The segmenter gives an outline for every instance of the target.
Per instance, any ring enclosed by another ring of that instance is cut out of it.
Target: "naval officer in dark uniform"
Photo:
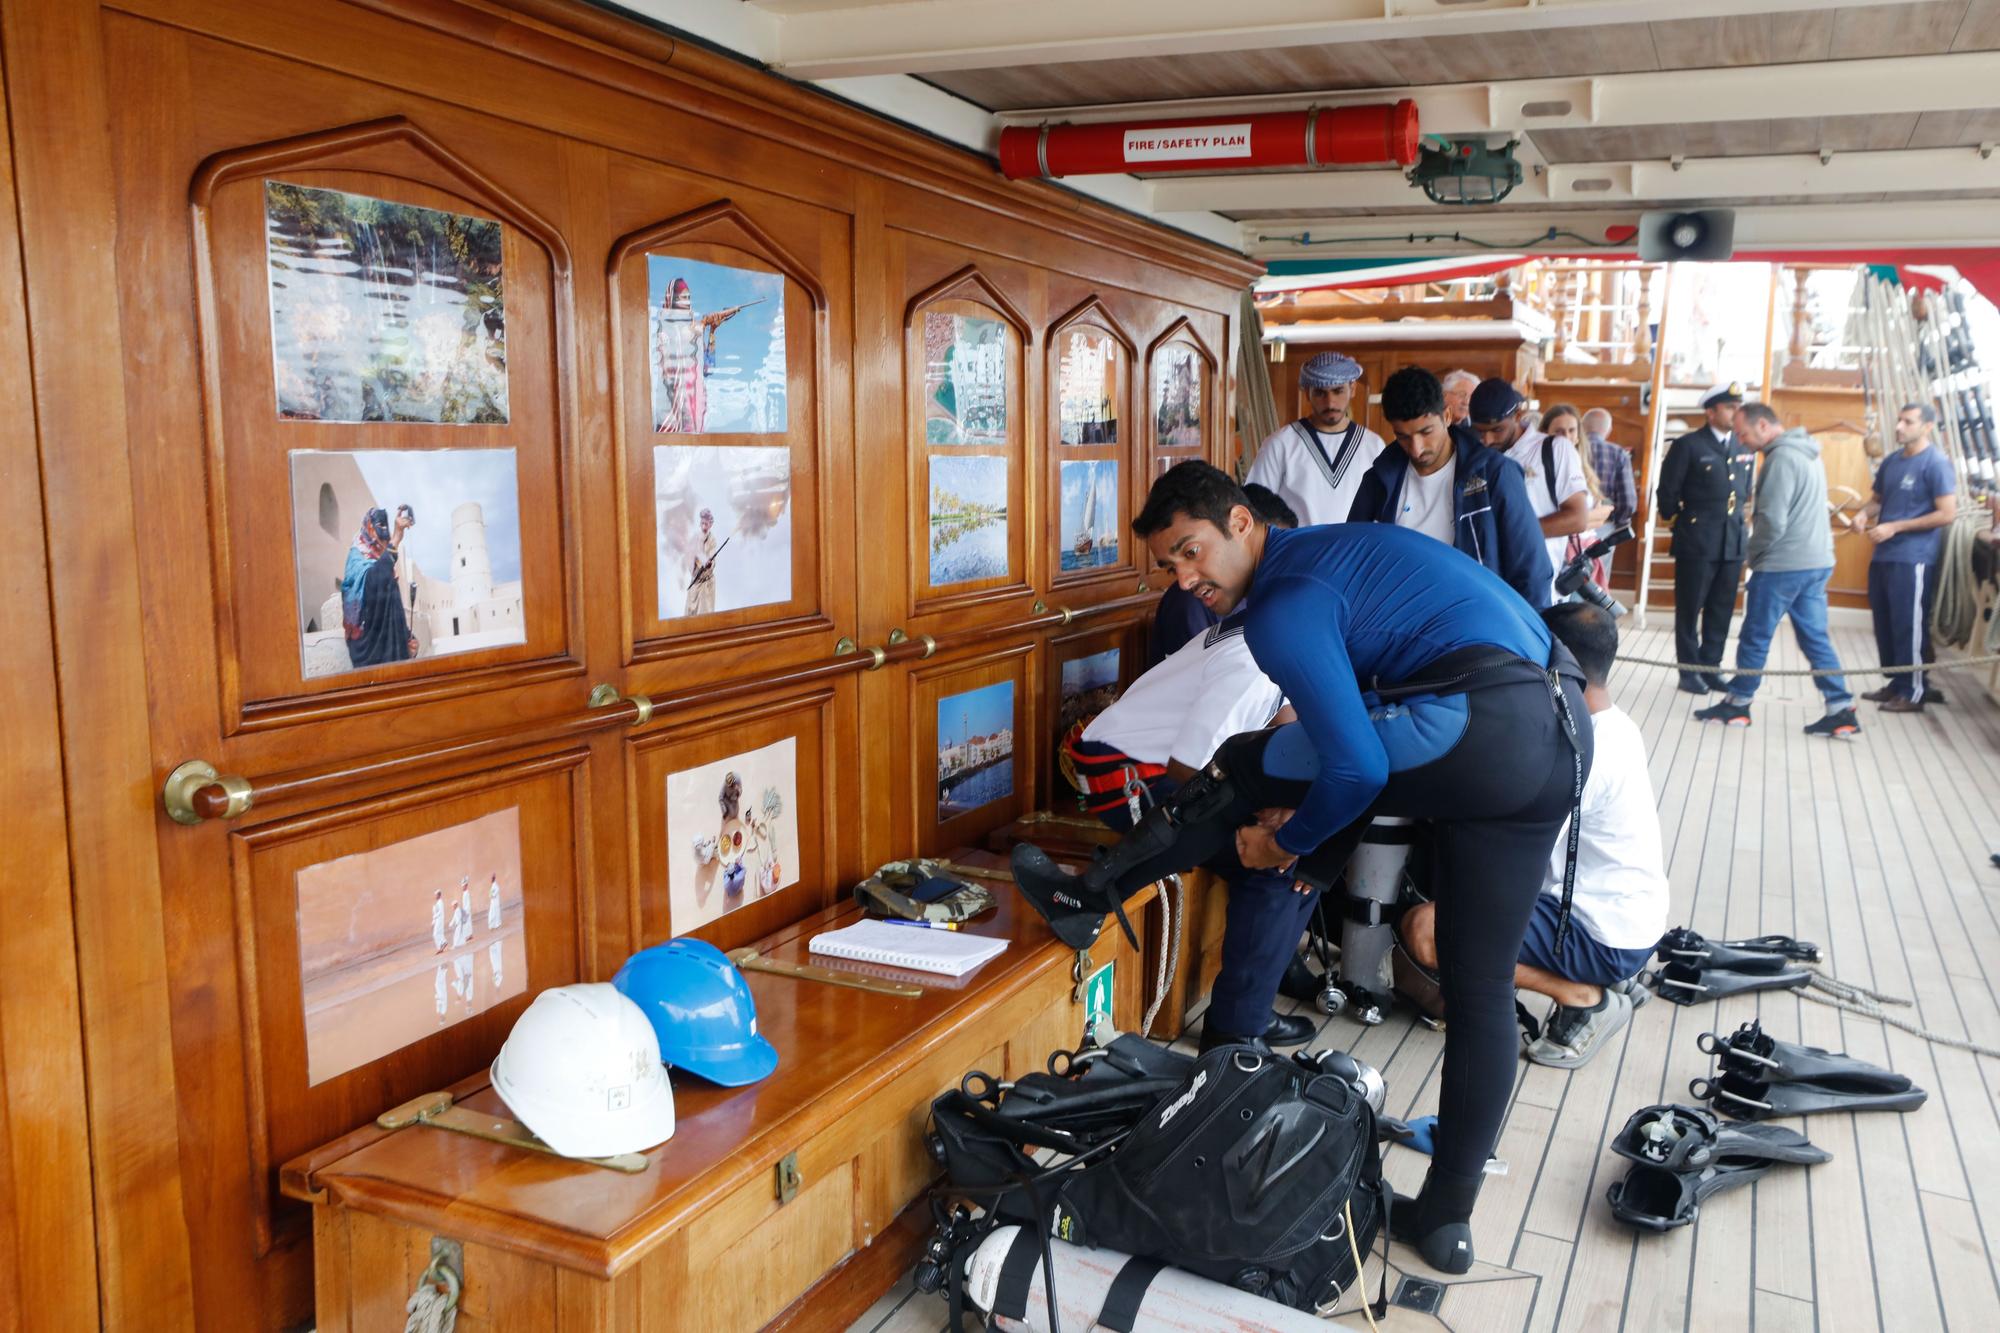
[[[1731,622],[1746,546],[1746,520],[1754,476],[1754,453],[1742,448],[1732,432],[1736,410],[1742,399],[1741,385],[1731,383],[1712,387],[1701,399],[1706,425],[1673,441],[1662,464],[1657,490],[1657,517],[1672,526],[1673,538],[1676,660],[1719,668]],[[1695,695],[1726,687],[1718,670],[1702,673],[1682,672],[1679,688]]]

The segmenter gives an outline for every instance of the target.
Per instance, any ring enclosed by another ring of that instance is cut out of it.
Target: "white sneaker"
[[[1634,1010],[1645,1005],[1653,997],[1653,992],[1637,976],[1613,983],[1607,988],[1626,996]]]
[[[1557,1005],[1551,1014],[1542,1036],[1527,1048],[1526,1055],[1531,1062],[1556,1068],[1575,1069],[1588,1062],[1609,1038],[1629,1022],[1633,1009],[1632,1001],[1622,992],[1606,987],[1599,1005],[1588,1009]]]

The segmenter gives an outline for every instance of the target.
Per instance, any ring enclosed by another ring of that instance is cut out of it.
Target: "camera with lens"
[[[1634,539],[1635,533],[1629,524],[1619,525],[1607,525],[1593,533],[1591,542],[1567,562],[1554,579],[1554,593],[1559,600],[1573,594],[1617,617],[1626,614],[1626,609],[1590,578],[1591,565],[1619,545]]]

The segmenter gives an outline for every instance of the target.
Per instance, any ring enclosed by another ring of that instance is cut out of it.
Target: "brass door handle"
[[[628,696],[620,694],[616,687],[608,683],[600,683],[594,686],[587,700],[587,707],[593,709],[603,708],[622,702],[630,702],[635,706],[636,714],[631,724],[633,728],[644,727],[650,720],[654,711],[653,701],[648,696],[637,694]]]
[[[254,804],[254,794],[250,780],[239,775],[223,775],[204,760],[188,760],[175,768],[163,785],[162,800],[169,817],[182,825],[198,825],[208,818],[232,819],[246,813]],[[212,800],[197,803],[197,794],[210,787],[219,787],[223,794],[223,804],[216,810]]]

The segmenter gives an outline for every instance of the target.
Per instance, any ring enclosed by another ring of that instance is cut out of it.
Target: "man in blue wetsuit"
[[[1086,948],[1124,897],[1233,843],[1244,867],[1283,869],[1305,889],[1324,888],[1343,868],[1373,815],[1433,819],[1437,846],[1435,930],[1449,1020],[1433,1163],[1420,1196],[1393,1213],[1395,1231],[1444,1272],[1465,1272],[1472,1262],[1469,1217],[1502,1120],[1518,1063],[1513,978],[1521,943],[1559,830],[1579,800],[1592,751],[1581,671],[1525,601],[1491,572],[1416,531],[1383,524],[1332,525],[1287,532],[1260,525],[1236,483],[1207,463],[1187,462],[1161,477],[1132,526],[1158,562],[1202,603],[1225,616],[1248,598],[1244,629],[1253,658],[1298,711],[1298,723],[1234,737],[1172,797],[1081,875],[1070,876],[1031,845],[1017,847],[1013,865],[1019,889],[1067,944]]]

